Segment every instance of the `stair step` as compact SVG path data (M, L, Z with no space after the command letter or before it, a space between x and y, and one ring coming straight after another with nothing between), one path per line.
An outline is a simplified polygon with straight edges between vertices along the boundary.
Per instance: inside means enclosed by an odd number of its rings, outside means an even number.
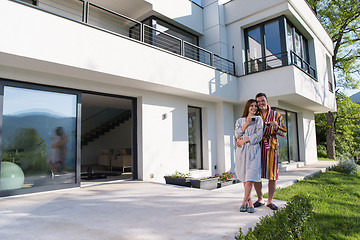
M301 167L303 167L305 165L304 162L291 162L289 163L279 163L279 171L281 172L285 172L289 170L295 169Z
M126 111L111 119L95 129L90 132L83 135L81 139L82 143L82 145L86 145L90 142L96 139L113 129L131 118L131 113L130 111Z

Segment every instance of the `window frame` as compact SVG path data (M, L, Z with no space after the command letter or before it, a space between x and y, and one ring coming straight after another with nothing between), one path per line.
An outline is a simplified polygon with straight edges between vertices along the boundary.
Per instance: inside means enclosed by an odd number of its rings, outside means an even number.
M54 93L59 93L76 95L77 100L76 103L76 125L75 129L76 135L76 143L75 154L76 158L75 163L75 179L74 183L71 183L41 186L36 188L24 188L9 190L0 190L0 197L40 192L80 187L81 181L81 148L80 144L81 140L81 127L80 123L81 107L81 91L66 88L56 87L40 84L36 84L12 80L8 79L0 78L0 130L3 126L3 114L4 92L4 88L7 87L23 88L24 89L44 91ZM0 149L0 159L1 157L1 146L2 142L1 140ZM2 139L2 135L0 131L0 139Z
M279 112L280 111L286 112L285 113L285 117L284 121L287 129L287 132L289 132L288 115L289 112L293 114L295 114L295 118L296 122L295 123L296 131L296 135L297 145L296 143L297 151L297 158L298 160L293 162L300 162L299 140L299 136L298 119L298 113L293 111L282 109L283 108L272 107L272 109ZM287 161L284 161L290 163L291 159L290 158L290 149L289 138L289 134L286 134L287 146Z
M245 45L245 62L244 67L245 71L245 75L258 72L276 68L290 65L294 65L299 67L303 71L317 81L316 70L311 66L309 48L309 40L287 19L285 15L281 15L281 16L262 22L244 29ZM266 62L267 62L266 49L266 40L265 29L265 25L274 21L279 21L279 39L281 47L281 57L282 65L268 68ZM249 66L249 63L254 60L249 58L251 49L250 50L249 37L249 32L257 28L260 28L261 48L262 49L261 54L262 54L261 61L263 67L258 70L252 71ZM306 69L297 65L296 60L298 59L292 60L293 58L291 51L296 54L295 33L299 36L301 50L301 64L306 61L310 72L310 66L315 72L314 76L309 73ZM291 48L290 48L287 35L288 31L288 26L291 28L292 44Z
M189 113L189 108L193 108L199 110L200 115L199 117L199 121L200 127L199 125L200 134L199 132L200 137L199 141L200 147L199 146L200 152L200 168L190 168L190 154L189 155L189 160L188 158L189 164L189 170L203 170L204 168L204 164L203 147L203 119L202 121L203 110L201 107L191 106L193 105L189 105L187 106L187 110ZM190 145L189 140L188 138L189 152L190 153ZM188 114L188 118L189 120L189 116Z

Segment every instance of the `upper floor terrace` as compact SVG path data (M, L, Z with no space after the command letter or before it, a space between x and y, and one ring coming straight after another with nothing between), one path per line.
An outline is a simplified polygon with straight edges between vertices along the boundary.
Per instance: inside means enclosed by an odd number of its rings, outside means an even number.
M0 32L3 37L0 40L0 77L49 85L87 90L91 88L93 83L101 89L104 84L117 85L127 90L129 96L136 97L141 95L140 90L169 94L212 101L234 101L238 100L237 85L237 80L235 76L219 70L198 60L183 56L170 50L178 50L172 45L166 45L168 50L155 45L157 39L151 42L152 37L162 36L155 27L153 34L147 38L153 45L129 36L135 32L134 22L127 19L130 23L124 35L83 22L78 14L79 20L63 16L69 13L56 14L52 11L19 1L9 0L0 0Z
M235 64L231 61L215 54L197 45L197 41L191 42L191 38L185 35L191 35L195 37L194 35L176 27L166 23L158 23L152 26L142 23L153 16L150 14L158 15L151 8L152 4L147 1L140 0L124 1L126 0L116 1L102 1L94 0L90 1L80 0L14 0L15 2L24 3L43 11L86 24L87 25L118 35L124 36L170 52L213 67L220 71L235 75ZM141 15L140 19L146 18L142 22L129 17L118 12L120 12L134 16Z

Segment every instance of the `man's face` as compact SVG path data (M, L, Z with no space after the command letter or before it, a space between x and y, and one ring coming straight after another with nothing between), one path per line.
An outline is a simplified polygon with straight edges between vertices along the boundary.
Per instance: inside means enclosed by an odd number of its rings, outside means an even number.
M268 100L264 97L266 96L263 96L256 98L257 104L258 102L258 108L259 106L260 111L267 110L268 104Z

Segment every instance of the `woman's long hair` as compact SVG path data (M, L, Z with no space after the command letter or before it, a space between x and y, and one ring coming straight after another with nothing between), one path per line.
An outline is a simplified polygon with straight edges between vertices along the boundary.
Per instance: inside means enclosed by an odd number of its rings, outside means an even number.
M244 109L242 117L247 117L249 113L249 108L251 105L251 104L255 102L256 103L258 102L254 99L249 99L246 103ZM259 110L254 114L257 115L259 114Z

